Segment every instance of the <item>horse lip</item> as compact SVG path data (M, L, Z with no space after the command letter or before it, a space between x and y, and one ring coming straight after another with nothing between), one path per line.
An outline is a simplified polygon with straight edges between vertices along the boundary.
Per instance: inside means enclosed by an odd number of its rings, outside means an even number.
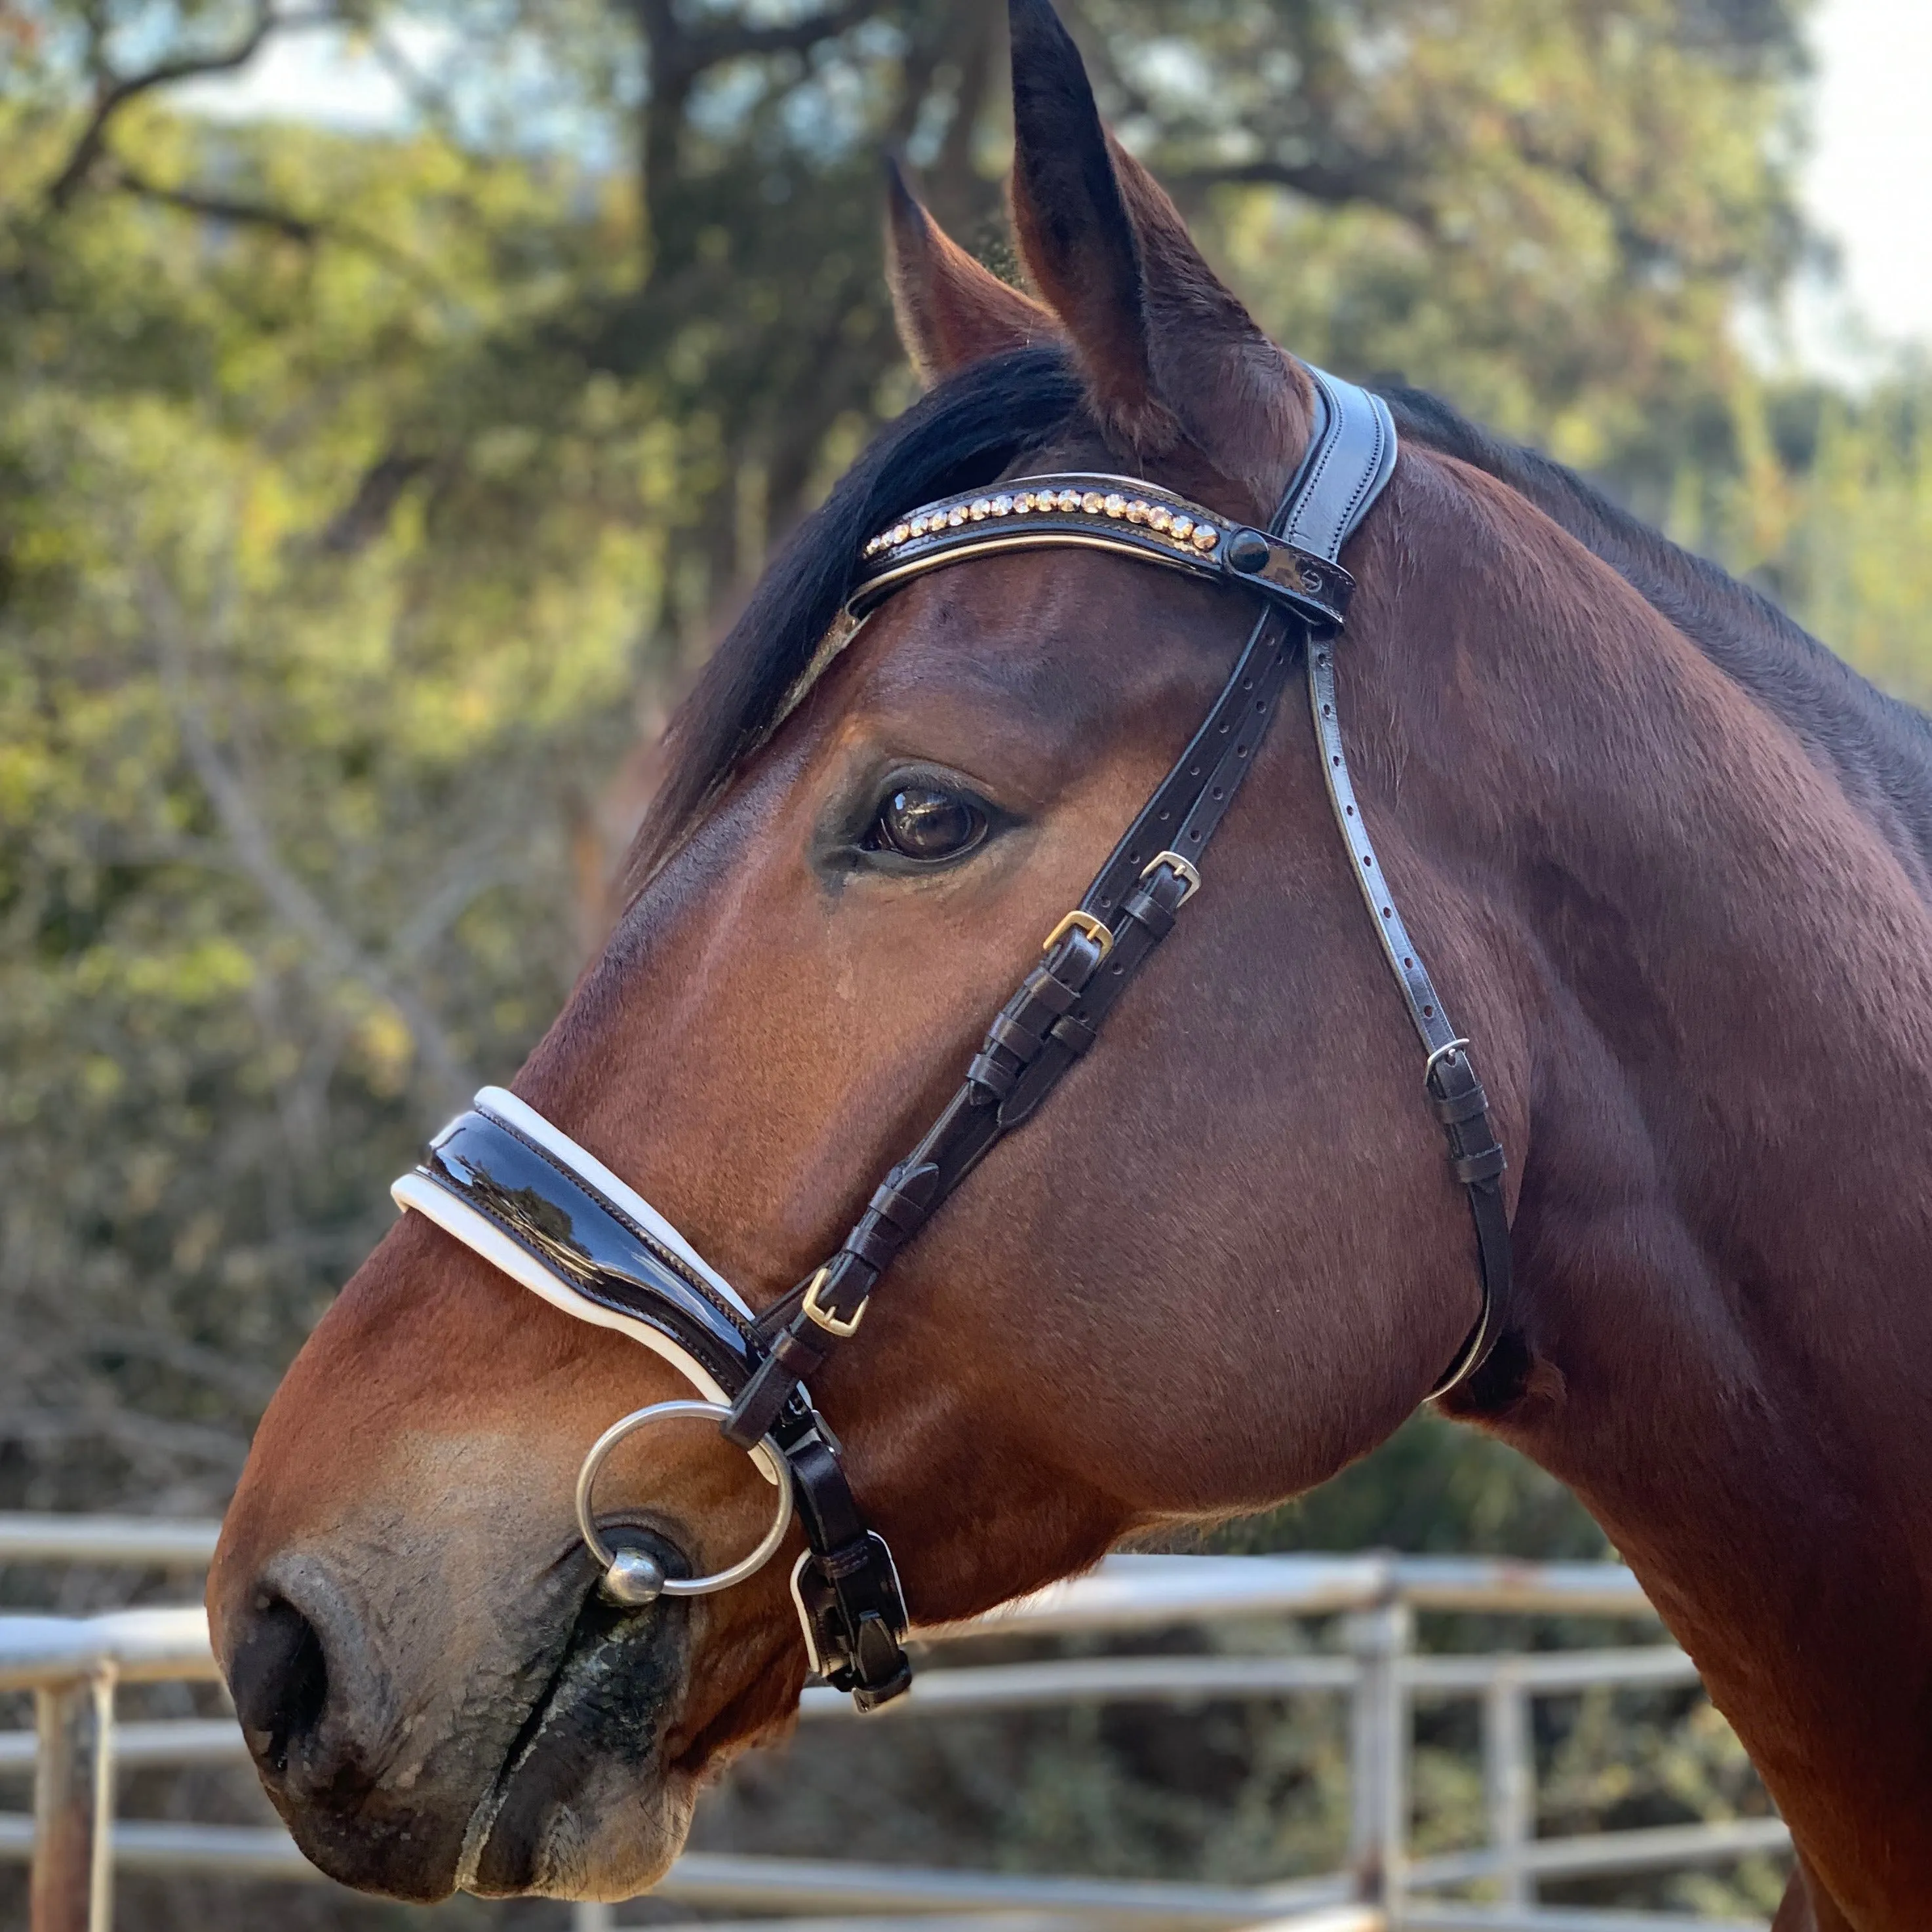
M553 1670L538 1692L502 1759L481 1792L465 1826L452 1883L454 1890L470 1893L476 1888L482 1858L519 1764L526 1758L539 1736L544 1714L553 1701L575 1643L575 1623Z
M458 1890L492 1896L508 1890L500 1874L487 1874L484 1865L506 1810L532 1766L541 1768L547 1752L584 1742L552 1735L554 1718L566 1730L584 1708L581 1694L614 1670L648 1678L651 1652L671 1642L681 1671L687 1600L662 1598L641 1608L623 1609L602 1598L598 1575L583 1595L549 1676L535 1696L466 1823L453 1883ZM654 1526L617 1520L600 1525L614 1547L648 1547L672 1575L689 1574L688 1560ZM664 1712L660 1706L624 1738L609 1742L634 1746L640 1734L646 1745L640 1756L657 1758ZM526 1882L536 1874L520 1869L517 1876ZM525 1851L542 1852L540 1842Z

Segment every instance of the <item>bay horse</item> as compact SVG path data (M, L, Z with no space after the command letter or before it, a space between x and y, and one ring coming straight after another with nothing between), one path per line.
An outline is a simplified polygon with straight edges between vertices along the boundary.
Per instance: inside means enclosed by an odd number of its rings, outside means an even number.
M1478 1364L1438 1399L1568 1483L1632 1565L1765 1778L1801 1852L1779 1927L1905 1932L1932 1924L1932 1301L1924 1163L1932 1145L1932 743L1918 716L1876 693L1761 598L1638 524L1559 467L1495 441L1424 395L1390 393L1401 455L1345 554L1358 591L1333 654L1361 808L1420 949L1484 1064L1514 1275ZM873 1182L952 1093L1000 1000L1186 746L1256 619L1240 588L1096 547L1009 547L912 575L854 630L839 613L913 507L1043 472L1113 476L1252 534L1317 436L1318 390L1208 269L1163 191L1102 129L1077 53L1045 0L1012 0L1016 236L1037 300L982 271L898 190L888 227L896 306L928 394L882 434L771 568L680 714L628 910L505 1100L676 1223L691 1264L766 1313L864 1213ZM810 1384L916 1622L954 1621L1081 1569L1130 1533L1266 1506L1316 1485L1388 1437L1465 1352L1485 1299L1463 1196L1418 1092L1418 1058L1309 736L1285 721L1260 743L1202 889L1034 1120L994 1146L898 1258L866 1323ZM682 1424L619 1447L599 1493L650 1588L627 1600L580 1537L572 1493L586 1444L617 1416L691 1393L670 1363L542 1301L423 1213L401 1218L314 1330L263 1419L209 1579L212 1628L266 1789L307 1854L344 1882L394 1895L628 1896L665 1870L706 1772L788 1723L808 1664L779 1564L720 1594L677 1595L674 1584L738 1559L767 1528L772 1496L711 1429Z

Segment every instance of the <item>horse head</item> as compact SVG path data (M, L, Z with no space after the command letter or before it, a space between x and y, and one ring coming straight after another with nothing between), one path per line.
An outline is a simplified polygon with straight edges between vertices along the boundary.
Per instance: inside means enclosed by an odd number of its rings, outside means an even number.
M1316 391L1209 269L1167 196L1102 130L1076 52L1044 0L1015 0L1016 230L1039 301L1000 283L944 237L895 178L888 236L896 310L928 393L880 436L776 560L674 726L672 767L637 856L638 889L604 950L514 1082L514 1102L659 1210L754 1314L778 1306L864 1213L877 1180L946 1106L998 1009L1195 734L1256 626L1254 598L1210 574L1153 568L1104 544L1009 545L909 575L854 627L840 616L858 570L918 505L1043 472L1126 475L1240 531L1264 527L1316 430ZM895 1262L862 1328L814 1373L810 1390L866 1520L889 1544L914 1624L957 1620L1088 1565L1125 1534L1267 1504L1316 1484L1389 1434L1456 1361L1482 1306L1468 1222L1310 738L1292 721L1266 738L1216 842L1207 890L1163 874L1168 935L1034 1119L990 1147ZM308 1853L347 1882L417 1899L452 1890L616 1898L647 1886L676 1855L706 1772L790 1721L808 1666L783 1558L716 1594L614 1598L579 1534L572 1492L587 1445L620 1415L693 1391L660 1355L537 1298L424 1213L405 1214L320 1322L268 1409L226 1523L209 1592L217 1642L266 1787ZM598 1477L596 1519L609 1540L674 1581L731 1566L766 1533L772 1489L703 1420L674 1422L620 1444ZM1484 1042L1501 1125L1521 1124L1522 1027L1486 923L1472 891L1396 826L1391 850L1460 1017ZM1362 590L1348 634L1371 653L1421 564L1403 499L1442 490L1406 464L1348 552Z

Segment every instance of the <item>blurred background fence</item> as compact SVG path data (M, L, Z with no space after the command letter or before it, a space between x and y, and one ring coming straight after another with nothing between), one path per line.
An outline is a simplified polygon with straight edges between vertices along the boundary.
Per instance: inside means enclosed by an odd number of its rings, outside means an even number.
M1736 1932L1764 1921L1544 1908L1543 1888L1690 1880L1712 1898L1774 1885L1789 1841L1760 1790L1746 1782L1721 1814L1680 1824L1544 1833L1542 1760L1559 1776L1562 1750L1539 1750L1545 1706L1592 1702L1604 1712L1695 1690L1690 1660L1660 1636L1644 1595L1620 1564L1374 1556L1126 1556L973 1624L928 1634L921 1674L892 1716L856 1724L849 1700L824 1688L805 1692L805 1738L788 1768L839 1822L795 1848L796 1820L743 1813L718 1849L715 1822L626 1924L668 1926L702 1909L749 1910L819 1924L867 1914L949 1929L1025 1924L1039 1932L1270 1928L1270 1931L1658 1932L1696 1924ZM1300 1804L1269 1791L1245 1876L1111 1877L965 1865L952 1843L944 1865L866 1860L866 1822L904 1730L936 1736L1015 1714L1161 1711L1197 1726L1270 1707L1291 1714L1270 1740L1274 1766L1306 1781ZM32 1932L110 1932L116 1876L226 1878L229 1894L198 1891L190 1910L220 1916L238 1908L237 1880L324 1884L278 1826L118 1815L122 1774L143 1774L146 1802L182 1797L156 1774L246 1760L232 1714L117 1723L119 1696L215 1683L204 1617L191 1607L126 1610L89 1618L0 1615L0 1690L34 1691L34 1728L0 1732L0 1780L34 1774L33 1814L0 1810L0 1858L32 1857ZM0 1558L194 1570L213 1548L214 1524L0 1516ZM812 1748L824 1720L850 1734L842 1768ZM618 1922L610 1907L572 1911L572 1932L603 1932ZM1618 1633L1616 1646L1564 1647L1591 1627ZM134 1916L152 1925L158 1906L151 1884ZM1526 1618L1547 1646L1518 1648ZM1419 1715L1431 1736L1428 1756L1418 1751Z
M767 551L910 389L880 280L877 151L903 148L952 231L999 267L1004 75L998 0L0 0L0 1508L212 1514L226 1498L260 1408L310 1324L389 1219L386 1184L458 1098L516 1066L605 929L616 866L650 788L656 731ZM1805 0L1067 0L1109 114L1175 191L1213 256L1284 344L1351 376L1398 374L1550 450L1778 597L1858 666L1909 697L1932 693L1932 374L1906 355L1827 374L1790 352L1792 292L1829 268L1798 197L1809 105ZM896 1754L863 1856L1258 1882L1330 1844L1344 1741L1330 1704L980 1712L878 1733L865 1750ZM1493 1445L1424 1418L1304 1505L1218 1530L1202 1549L1451 1551L1600 1559L1602 1538L1560 1490ZM1756 1802L1736 1747L1689 1686L1539 1701L1534 1729L1544 1830L1681 1824ZM850 1745L822 1727L817 1780L760 1760L707 1802L704 1844L816 1844ZM0 1605L78 1613L154 1595L164 1577L85 1565L0 1568ZM1420 1714L1414 1794L1429 1816L1477 1818L1466 1707ZM1598 1900L1761 1911L1776 1879L1768 1866L1598 1888ZM1899 248L1927 248L1923 182L1894 183ZM289 1924L387 1921L309 1894L273 1907ZM247 87L270 68L305 100L314 112L254 113ZM154 1719L212 1714L173 1686Z

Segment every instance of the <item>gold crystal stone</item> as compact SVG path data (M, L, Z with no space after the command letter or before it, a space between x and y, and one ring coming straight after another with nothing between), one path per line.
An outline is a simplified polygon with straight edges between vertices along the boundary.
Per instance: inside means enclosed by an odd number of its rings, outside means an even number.
M1014 500L1010 496L1003 494L992 499L989 506L991 514L996 518L1003 518L1010 514L1014 507Z
M1065 490L1060 492L1054 501L1054 506L1062 513L1072 513L1082 506L1080 494L1070 490Z
M1136 500L1126 504L1125 513L1127 520L1137 525L1144 524L1148 521L1150 513L1150 507L1144 501Z
M946 514L945 520L947 525L952 527L961 526L967 521L968 512L964 506L955 506Z
M1149 526L1158 531L1165 532L1169 530L1174 520L1172 512L1164 507L1157 505L1149 508L1146 520Z
M1100 514L1102 511L1106 499L1101 493L1088 491L1081 496L1079 507L1084 513L1090 514Z
M990 500L982 497L974 500L969 507L969 514L974 521L984 521L991 513Z
M1126 507L1126 499L1116 494L1108 494L1105 498L1102 506L1106 515L1111 518L1119 519L1124 515Z
M902 523L896 526L890 533L889 542L895 547L908 541L911 533L910 526L908 524Z
M1219 542L1219 532L1212 526L1204 524L1196 526L1191 539L1195 548L1204 554L1213 550Z
M1172 520L1170 533L1177 542L1184 542L1189 538L1195 527L1192 518L1185 514L1174 515Z

